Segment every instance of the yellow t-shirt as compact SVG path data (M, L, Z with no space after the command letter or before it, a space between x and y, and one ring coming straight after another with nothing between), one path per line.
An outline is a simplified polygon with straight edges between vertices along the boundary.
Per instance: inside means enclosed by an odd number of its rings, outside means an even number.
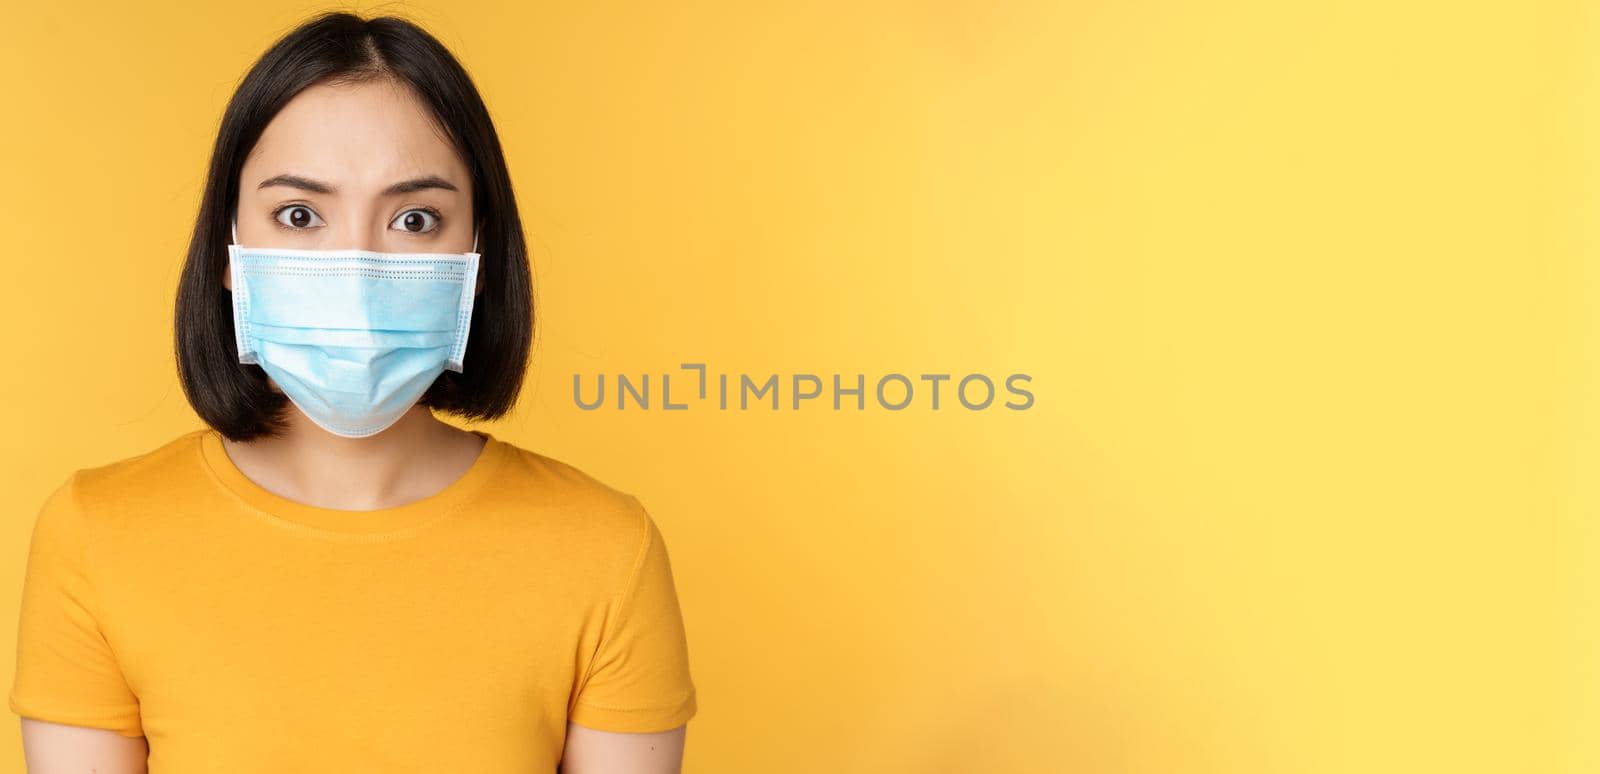
M551 772L560 762L567 722L619 733L674 729L696 714L696 695L688 667L686 636L663 536L639 501L566 464L477 431L487 442L471 469L445 489L423 500L377 511L346 511L305 505L264 490L233 465L215 430L194 430L142 455L75 472L50 496L36 517L27 563L10 709L23 716L147 737L152 774L327 772Z

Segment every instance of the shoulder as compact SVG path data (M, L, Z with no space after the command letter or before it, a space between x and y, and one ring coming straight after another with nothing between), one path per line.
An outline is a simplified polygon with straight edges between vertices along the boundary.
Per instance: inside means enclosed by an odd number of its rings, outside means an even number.
M168 501L185 480L192 482L195 477L183 475L194 461L200 431L190 431L163 442L145 451L96 465L74 469L56 481L42 502L35 521L35 530L65 539L86 540L99 531L101 522L141 511L141 504Z
M519 503L530 504L540 511L541 521L560 530L574 548L622 550L630 556L650 537L654 522L638 497L576 465L530 449L502 441L506 445L508 476L503 477L504 484L497 488L496 497L512 496Z
M118 504L133 504L143 497L171 497L202 473L200 457L200 436L209 430L189 430L144 452L76 470L67 479L66 487L84 510L96 510L97 505Z

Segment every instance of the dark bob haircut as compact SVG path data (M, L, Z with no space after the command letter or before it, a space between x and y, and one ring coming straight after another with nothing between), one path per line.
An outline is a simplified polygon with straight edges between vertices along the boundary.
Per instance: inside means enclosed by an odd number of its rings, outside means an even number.
M230 291L221 284L227 266L230 229L244 160L275 115L299 92L318 83L392 79L410 86L454 145L471 173L473 210L478 224L483 283L472 313L464 372L443 371L417 403L468 419L491 419L505 415L515 404L526 369L534 333L534 298L523 232L500 143L485 105L465 70L438 40L411 22L393 17L364 18L340 11L318 15L278 40L246 74L225 109L209 166L208 177L181 276L175 304L175 350L180 380L188 401L207 424L231 440L244 441L283 433L288 397L273 389L260 365L238 363Z

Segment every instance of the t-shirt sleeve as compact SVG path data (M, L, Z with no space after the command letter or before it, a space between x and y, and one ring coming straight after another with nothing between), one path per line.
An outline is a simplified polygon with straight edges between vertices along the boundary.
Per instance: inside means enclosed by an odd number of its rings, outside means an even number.
M9 694L9 708L20 716L59 723L113 730L126 737L143 736L138 699L126 682L101 628L90 564L90 546L85 529L86 523L75 496L76 472L47 498L33 524L22 590L18 628L15 677Z
M656 523L632 495L629 501L641 521L642 541L634 560L631 576L603 630L598 648L568 716L572 723L605 731L643 733L670 730L686 723L697 711L696 691L689 670L685 628L674 584L667 550Z

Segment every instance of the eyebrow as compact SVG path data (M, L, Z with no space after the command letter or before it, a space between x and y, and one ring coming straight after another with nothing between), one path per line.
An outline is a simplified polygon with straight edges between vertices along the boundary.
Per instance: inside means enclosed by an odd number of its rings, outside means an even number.
M327 183L292 174L280 174L262 181L258 186L258 190L273 186L284 186L321 194L332 194L337 192L337 188ZM389 186L380 193L385 196L405 194L428 189L459 190L455 185L435 174L403 181Z

